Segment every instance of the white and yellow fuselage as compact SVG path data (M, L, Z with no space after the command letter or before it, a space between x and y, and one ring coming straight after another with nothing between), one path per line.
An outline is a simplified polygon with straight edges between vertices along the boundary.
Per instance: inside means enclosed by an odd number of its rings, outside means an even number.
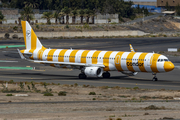
M39 40L30 26L27 21L22 21L22 25L24 37L26 48L25 50L21 50L22 55L29 55L29 58L37 62L45 64L48 64L55 67L70 67L74 68L97 67L101 68L104 71L119 71L124 72L122 71L139 72L149 72L153 73L166 72L170 71L174 69L174 67L173 63L168 60L168 58L163 55L154 53L150 53L134 52L132 46L131 47L131 52L113 51L108 51L88 50L84 50L62 49L47 49L43 47Z

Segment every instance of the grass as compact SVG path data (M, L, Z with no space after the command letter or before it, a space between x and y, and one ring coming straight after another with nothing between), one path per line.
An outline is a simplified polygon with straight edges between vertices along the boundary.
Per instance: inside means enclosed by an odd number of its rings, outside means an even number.
M44 93L44 96L55 96L51 93Z
M115 117L115 115L110 115L112 116L108 116L111 117Z
M141 88L137 87L132 88L135 90L139 90Z
M66 96L66 93L68 92L62 91L61 90L58 94L58 96Z
M150 99L152 97L146 96L142 96L139 98L144 99Z
M5 96L14 96L12 94L8 94Z
M96 95L96 93L94 92L90 92L89 95Z
M150 106L143 108L146 110L165 110L166 108L164 106L160 107L154 106L156 105L150 105Z

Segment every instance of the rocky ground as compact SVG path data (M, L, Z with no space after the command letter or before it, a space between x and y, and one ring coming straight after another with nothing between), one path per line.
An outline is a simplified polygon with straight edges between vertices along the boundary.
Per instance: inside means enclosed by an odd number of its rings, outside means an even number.
M180 113L179 115L180 107L180 90L168 90L160 89L162 90L148 89L141 89L137 87L132 88L112 87L105 86L97 87L86 85L81 86L77 84L71 85L67 85L40 83L13 83L13 81L9 81L6 89L6 84L1 81L2 84L0 88L1 91L0 96L0 118L3 120L8 119L27 120L25 119L32 120L30 119L37 120L87 120L138 120L143 119L147 120L152 119L159 119L172 118L176 119L180 118ZM15 96L18 94L27 94L27 97L21 97ZM44 96L44 93L50 93L54 96ZM58 93L61 92L66 93L59 96ZM12 94L13 96L9 95Z
M174 19L173 17L169 16L162 16L157 18L145 21L144 23L140 22L136 23L132 25L122 25L114 23L104 24L85 24L81 25L81 24L76 25L72 25L58 24L47 25L43 23L39 23L32 25L34 31L36 32L41 31L39 32L47 31L51 32L68 31L110 31L129 30L140 30L149 33L163 32L180 31L180 29L178 28L170 22L170 21L179 23L180 21L179 19ZM3 33L13 33L22 32L22 30L21 25L11 24L7 25L0 25L0 32Z
M178 27L171 23L172 22L180 23L180 20L178 19L174 19L173 17L169 16L165 16L163 17L164 16L156 18L149 20L145 21L144 23L140 22L136 23L131 27L136 28L142 31L149 33L158 33L173 32L179 32L180 30Z

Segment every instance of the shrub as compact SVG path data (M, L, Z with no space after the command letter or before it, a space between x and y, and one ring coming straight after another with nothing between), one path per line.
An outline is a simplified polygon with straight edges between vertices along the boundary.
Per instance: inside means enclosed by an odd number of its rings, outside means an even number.
M139 89L139 87L135 87L132 89L137 90Z
M67 26L66 24L66 28L69 28L68 24Z
M47 92L43 94L45 95L43 96L55 96L51 93Z
M83 85L84 88L85 86L85 88L90 86L88 85Z
M44 88L46 88L47 84L45 81L43 84Z
M17 30L19 28L16 26L12 28L14 29L12 30Z
M8 94L5 96L14 96L12 94Z
M17 39L18 37L17 33L16 35L15 33L12 37L13 39Z
M116 120L123 120L121 118L117 118Z
M36 25L36 28L39 29L39 25Z
M167 37L167 35L162 35L165 37Z
M96 100L96 98L93 98L93 100Z
M15 82L12 80L10 80L9 83L12 84Z
M24 90L24 86L23 82L20 82L20 86L21 90Z
M89 95L96 95L96 93L94 92L90 92Z
M4 37L8 39L10 35L9 33L5 33Z
M36 89L35 84L32 82L34 81L31 82L32 88L32 89Z
M143 108L146 110L165 110L165 107L164 106L160 107L154 106L155 105L150 105L150 106Z
M30 90L30 86L28 85L27 84L28 90Z
M58 94L58 96L66 96L66 93L68 92L62 91L61 90Z
M75 82L74 87L77 87L79 85L76 83Z
M82 26L86 29L89 29L89 27L90 29L89 24L85 23L87 24L85 24Z

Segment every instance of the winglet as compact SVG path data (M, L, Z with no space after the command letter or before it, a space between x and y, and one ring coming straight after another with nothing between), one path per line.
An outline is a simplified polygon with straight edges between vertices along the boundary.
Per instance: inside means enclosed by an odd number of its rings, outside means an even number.
M19 54L21 58L22 59L26 59L20 51L21 50L17 49Z
M131 52L135 52L131 44L129 44Z

